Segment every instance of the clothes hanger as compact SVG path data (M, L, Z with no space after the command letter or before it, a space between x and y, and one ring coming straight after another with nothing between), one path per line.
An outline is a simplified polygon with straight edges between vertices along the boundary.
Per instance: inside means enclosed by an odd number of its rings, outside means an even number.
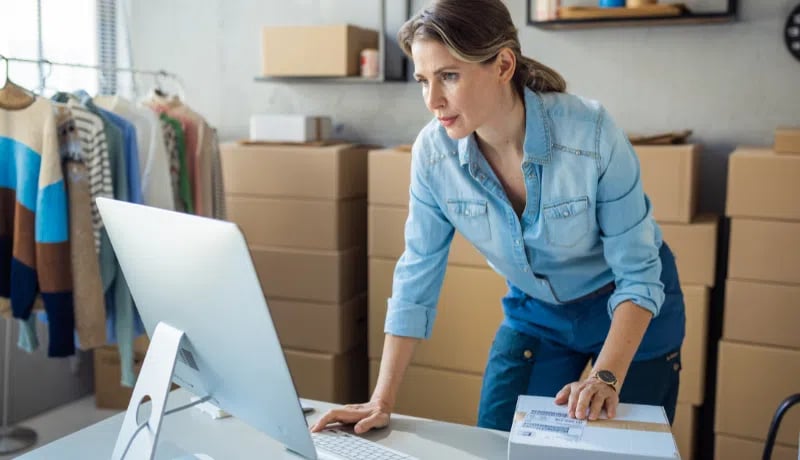
M0 109L11 110L21 110L33 104L36 100L36 95L32 92L16 84L10 80L9 73L9 60L4 56L0 54L0 59L5 63L5 82L2 88L0 88Z

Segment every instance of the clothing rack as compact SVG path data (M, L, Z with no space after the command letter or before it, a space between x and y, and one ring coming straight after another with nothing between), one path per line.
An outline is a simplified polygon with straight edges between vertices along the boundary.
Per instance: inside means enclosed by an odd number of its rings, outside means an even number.
M102 73L106 72L119 73L121 72L142 75L148 75L156 77L157 81L159 77L171 79L176 83L179 89L179 95L183 98L184 92L184 88L182 80L177 74L161 70L148 70L132 68L118 67L65 62L51 61L47 59L34 59L11 57L6 57L0 53L0 61L5 61L6 68L5 69L6 78L8 78L8 66L9 62L15 62L44 65L45 64L49 66L48 76L50 75L53 66L97 70Z
M31 446L36 442L38 435L35 431L27 427L16 425L9 425L8 417L10 398L9 394L10 376L10 365L12 342L11 337L13 332L12 325L13 318L5 318L5 330L3 372L2 380L3 384L2 397L3 404L0 431L0 455L4 455L19 452ZM160 78L168 78L175 82L178 88L178 94L180 98L184 99L184 89L182 81L178 75L164 70L148 70L108 66L92 65L79 63L59 62L42 59L33 59L9 57L0 54L0 62L5 62L5 80L9 79L9 62L16 62L43 65L49 66L48 74L42 76L42 87L44 87L46 78L50 76L53 66L73 68L98 70L101 74L126 72L136 75L148 75L156 77L156 83L159 90L161 85Z

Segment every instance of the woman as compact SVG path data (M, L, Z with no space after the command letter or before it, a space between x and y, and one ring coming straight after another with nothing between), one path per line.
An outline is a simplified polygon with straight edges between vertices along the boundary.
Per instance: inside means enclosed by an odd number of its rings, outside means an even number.
M565 93L566 82L555 71L521 54L517 32L502 0L439 0L416 15L398 33L399 42L413 62L427 108L436 116L420 133L413 147L409 210L405 231L406 248L396 267L385 327L386 336L378 381L371 401L328 412L311 430L318 431L331 422L355 423L356 434L387 425L401 381L418 340L430 336L453 230L461 232L508 282L509 291L502 301L505 316L491 348L484 376L478 418L480 427L509 430L518 394L554 396L558 404L567 404L570 417L595 420L604 412L613 419L619 401L664 406L671 423L673 419L679 386L680 350L684 332L684 306L673 256L661 236L641 184L637 158L628 140L600 104ZM580 375L590 358L593 366L590 376L581 382Z

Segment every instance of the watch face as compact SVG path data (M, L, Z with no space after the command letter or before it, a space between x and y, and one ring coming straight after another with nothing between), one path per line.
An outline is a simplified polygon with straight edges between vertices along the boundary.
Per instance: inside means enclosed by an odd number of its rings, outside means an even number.
M606 383L612 383L616 382L616 378L612 372L605 370L600 370L602 371L598 371L597 375L599 379Z

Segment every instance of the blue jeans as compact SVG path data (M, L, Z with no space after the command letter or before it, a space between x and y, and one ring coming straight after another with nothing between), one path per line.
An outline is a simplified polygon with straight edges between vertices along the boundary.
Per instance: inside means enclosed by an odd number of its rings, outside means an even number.
M559 305L546 304L526 296L513 286L503 301L506 319L499 329L493 342L484 376L479 407L478 426L506 431L510 429L518 395L554 396L564 385L578 380L587 363L596 359L610 328L610 320L607 310L607 302L613 290L606 290L571 303ZM661 279L665 286L666 298L658 316L651 321L627 374L620 395L620 402L663 406L670 422L674 419L681 365L680 348L684 334L684 302L672 253L665 243L661 248L662 272Z

